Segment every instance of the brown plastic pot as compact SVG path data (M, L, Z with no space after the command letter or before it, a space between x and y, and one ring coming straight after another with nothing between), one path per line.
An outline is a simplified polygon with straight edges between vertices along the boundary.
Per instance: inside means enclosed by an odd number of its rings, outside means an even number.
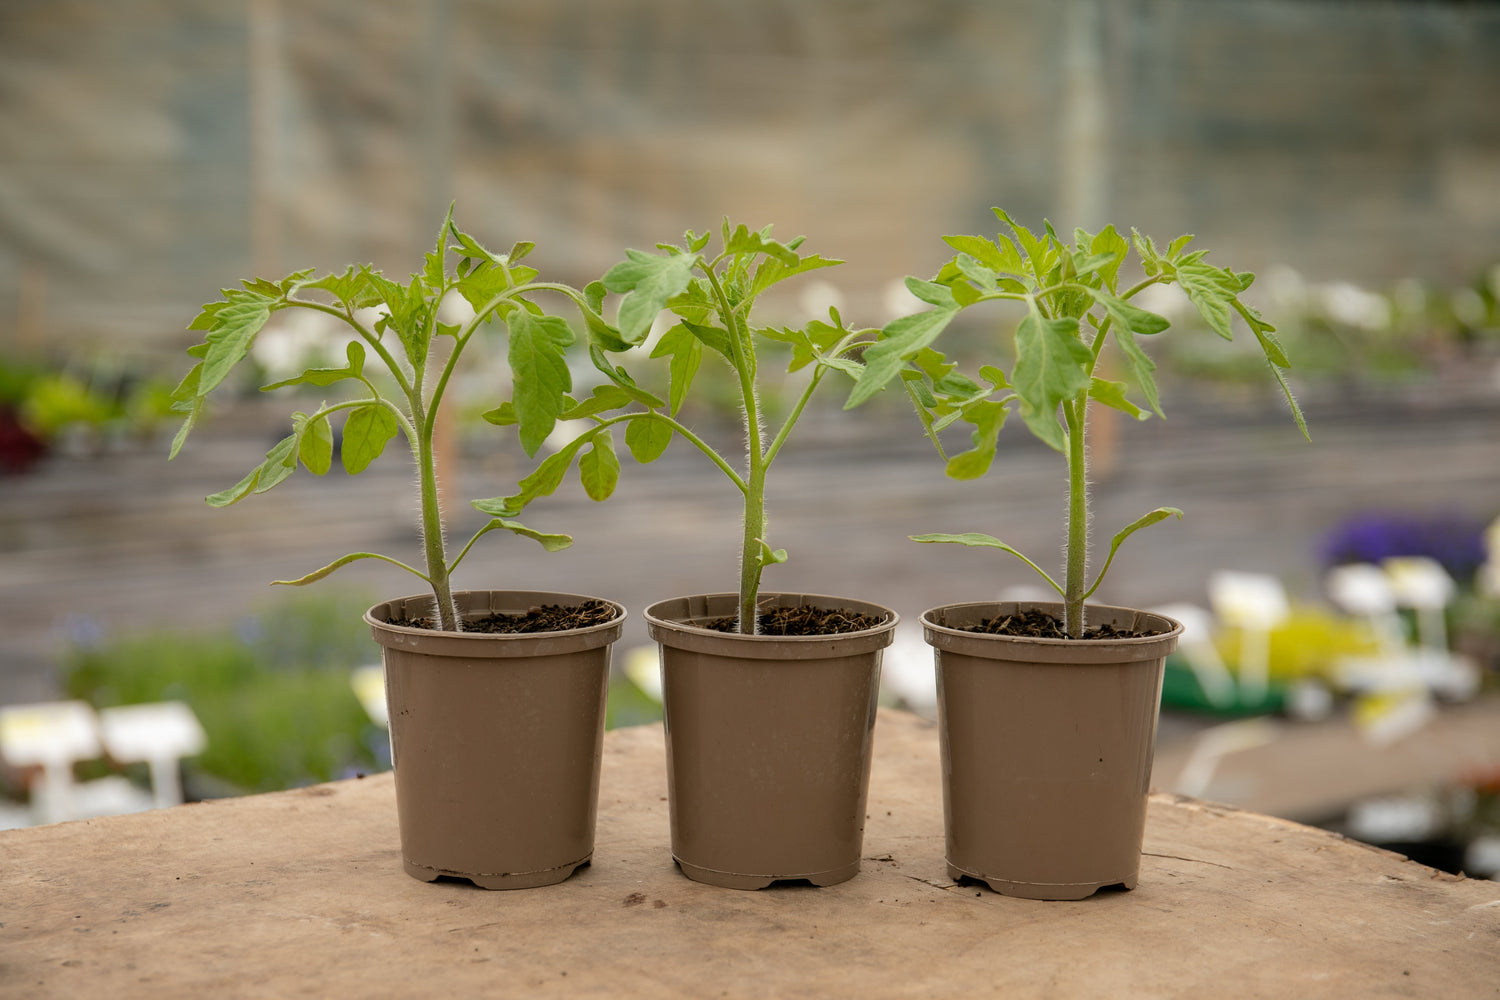
M567 631L512 635L443 632L390 625L392 619L427 617L432 611L431 595L388 601L371 608L364 617L383 652L401 844L405 872L422 881L455 876L489 889L527 888L560 882L592 858L610 646L620 636L624 607L611 622ZM473 618L495 613L522 613L543 604L575 605L590 599L575 595L543 592L477 591L455 594L462 618Z
M945 813L947 869L950 878L971 877L1004 895L1053 900L1083 899L1103 887L1137 885L1165 657L1175 648L1182 625L1161 615L1110 606L1087 606L1086 622L1160 633L1146 638L1089 640L1029 639L961 631L965 625L1032 607L1061 616L1062 604L992 602L941 606L922 615L925 640L935 648Z
M836 635L776 637L722 633L696 624L736 614L736 594L716 594L673 599L654 604L644 613L649 635L661 645L672 851L683 873L695 881L737 889L761 889L779 880L806 880L823 887L847 880L859 871L882 648L891 643L898 615L878 605L817 595L764 594L760 606L840 608L885 617L877 628Z

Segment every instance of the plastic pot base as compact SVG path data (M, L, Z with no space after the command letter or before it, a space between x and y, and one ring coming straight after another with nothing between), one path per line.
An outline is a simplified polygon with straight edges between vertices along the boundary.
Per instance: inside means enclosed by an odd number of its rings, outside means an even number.
M737 594L698 595L659 602L644 611L648 633L661 647L672 856L687 879L725 888L752 890L791 880L823 886L844 882L859 872L882 649L889 645L898 617L880 605L821 595L761 593L761 607L846 608L882 619L875 627L845 634L782 637L716 632L699 624L737 611Z
M403 858L403 868L408 875L425 882L431 882L443 877L468 880L482 889L503 890L532 888L556 884L566 880L579 868L590 863L591 855L579 861L558 867L538 871L497 874L486 874L452 871L427 867Z
M1169 618L1129 608L1089 605L1088 622L1152 634L1083 641L992 635L964 630L982 620L1034 608L1059 616L1063 607L1055 603L983 602L935 608L923 615L924 638L935 648L945 816L946 863L950 877L976 879L1002 895L1036 899L1081 900L1108 886L1134 887L1138 880L1165 656L1174 648L1182 626Z
M693 865L674 858L684 875L693 881L726 888L746 890L756 890L766 888L777 882L807 881L818 887L825 887L841 883L853 878L862 869L859 861L835 869L815 873L771 876L735 874Z
M432 596L420 595L376 605L364 616L383 652L403 871L422 882L454 877L487 889L520 889L562 882L593 855L611 643L618 639L625 610L616 603L614 620L585 628L525 634L454 633L389 624L431 613ZM577 604L589 599L580 595L525 591L469 591L454 595L464 618L523 612L538 605Z
M1095 882L1056 883L1019 882L986 876L959 868L949 863L947 867L948 877L955 882L966 879L982 883L998 894L1018 898L1059 901L1073 901L1085 899L1101 889L1117 886L1125 890L1134 889L1138 882L1138 872L1125 878Z

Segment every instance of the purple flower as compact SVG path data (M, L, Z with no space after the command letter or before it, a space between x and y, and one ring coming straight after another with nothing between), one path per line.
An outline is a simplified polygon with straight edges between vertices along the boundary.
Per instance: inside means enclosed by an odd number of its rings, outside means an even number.
M1449 511L1424 514L1396 512L1367 512L1356 515L1336 526L1325 538L1321 556L1326 566L1360 562L1379 563L1388 557L1425 556L1435 559L1459 582L1469 582L1487 557L1482 525L1478 520L1458 512Z

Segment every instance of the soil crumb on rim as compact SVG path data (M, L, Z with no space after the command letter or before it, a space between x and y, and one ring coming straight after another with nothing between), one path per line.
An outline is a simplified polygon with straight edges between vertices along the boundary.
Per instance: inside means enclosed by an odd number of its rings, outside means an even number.
M951 625L945 626L961 631L983 634L1004 635L1025 638L1069 639L1063 622L1055 616L1037 609L1029 609L1016 614L999 616L984 620L978 625L961 626ZM1108 624L1086 627L1082 640L1132 638L1145 638L1162 634L1159 630L1140 630L1120 629Z
M774 608L758 616L758 634L775 637L832 635L866 630L880 626L887 621L886 616L865 614L846 609L829 609L806 605L796 607ZM734 615L700 623L701 627L731 634L737 631L738 618Z
M523 613L499 613L464 619L464 633L523 634L562 631L589 627L613 621L617 614L615 607L601 600L590 600L578 605L541 605ZM395 619L387 623L396 626L433 630L435 626L431 618L415 619Z

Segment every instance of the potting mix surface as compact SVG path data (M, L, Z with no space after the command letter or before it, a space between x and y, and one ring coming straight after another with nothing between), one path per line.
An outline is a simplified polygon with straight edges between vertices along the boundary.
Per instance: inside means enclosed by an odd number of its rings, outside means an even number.
M1062 621L1052 615L1037 609L1030 609L1011 615L1003 615L983 620L979 625L959 626L949 626L961 631L1039 639L1070 639ZM1085 629L1083 640L1099 639L1142 638L1163 634L1157 630L1142 630L1121 629L1107 623Z
M813 636L839 634L860 631L877 627L885 622L885 616L865 614L845 609L828 609L807 605L795 607L774 608L758 616L758 634L769 636ZM727 616L704 623L702 627L731 634L738 630L738 617Z
M590 600L578 605L543 605L522 613L499 613L465 620L464 630L471 633L516 634L561 631L583 628L608 623L616 617L617 609L605 601ZM392 620L389 624L401 627L433 629L434 624L431 618Z

